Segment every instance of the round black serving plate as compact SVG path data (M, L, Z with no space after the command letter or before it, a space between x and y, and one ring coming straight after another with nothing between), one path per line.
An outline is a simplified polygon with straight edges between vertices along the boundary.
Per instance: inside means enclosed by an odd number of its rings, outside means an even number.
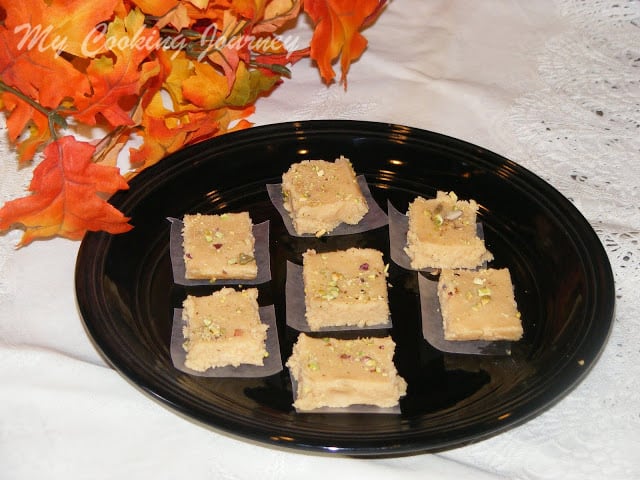
M307 121L256 127L210 140L177 152L130 181L130 189L114 195L111 202L131 218L134 229L125 234L88 233L81 245L76 266L76 296L87 333L108 363L147 394L182 415L211 428L257 442L308 451L361 456L396 455L443 450L474 442L521 424L553 405L583 379L606 343L614 313L614 286L610 263L597 236L578 210L551 186L518 164L477 146L439 134L398 125L353 121ZM185 287L173 284L169 251L169 223L166 218L195 212L210 213L249 211L255 224L269 219L272 280L259 286L259 303L275 305L282 358L285 362L299 333L285 325L285 261L299 262L305 249L330 250L355 246L379 248L390 262L387 227L348 236L297 238L288 235L264 185L277 182L292 163L307 159L333 159L341 155L350 158L357 173L365 176L375 199L386 212L388 199L402 212L415 196L433 197L437 190L455 191L460 198L474 198L479 204L486 243L496 258L489 266L510 268L525 331L524 339L513 344L510 356L447 354L433 348L422 338L417 273L406 271L391 262L389 297L393 326L389 332L397 344L395 364L409 385L398 414L297 413L293 408L289 370L263 378L207 378L191 376L172 367L169 350L173 309L179 307L187 294L208 294L215 286Z

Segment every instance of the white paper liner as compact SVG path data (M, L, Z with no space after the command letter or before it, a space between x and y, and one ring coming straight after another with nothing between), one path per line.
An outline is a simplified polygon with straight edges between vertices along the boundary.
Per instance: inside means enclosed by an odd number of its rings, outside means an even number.
M184 225L182 220L170 217L167 219L171 222L170 235L170 255L171 259L174 283L185 286L208 285L233 285L237 284L248 285L257 285L270 281L271 277L269 250L269 221L254 225L252 230L255 240L255 257L257 265L257 277L254 279L218 279L213 282L207 279L187 279L185 276L186 269L184 261L184 253L182 231Z
M437 286L438 282L427 278L423 274L418 274L423 337L427 342L437 349L444 352L451 353L479 355L511 355L511 341L449 341L444 338L443 321L440 308L440 304L437 292Z
M356 325L333 326L323 327L317 330L312 330L308 323L305 315L306 311L303 275L303 267L287 260L287 268L285 288L286 306L286 324L292 328L301 332L320 332L387 329L392 327L391 317L386 322L373 325L368 325L360 327Z
M411 265L411 260L404 249L407 243L407 236L409 225L409 220L407 215L400 212L389 201L387 202L388 208L389 231L390 247L390 256L393 262L404 269L430 273L438 273L440 268L431 267L427 267L420 269L414 269ZM482 225L479 221L476 225L476 231L479 238L484 239L484 234ZM487 262L483 262L482 267L486 267Z
M174 367L181 371L194 376L222 378L227 377L247 378L266 377L280 372L283 368L279 344L274 305L259 307L260 321L268 326L265 348L269 355L264 360L264 366L243 364L236 367L230 366L211 368L203 372L192 370L185 366L186 353L182 345L184 341L183 328L185 323L182 317L182 309L174 309L170 351L171 357Z
M315 414L320 413L324 414L341 413L390 414L401 414L400 404L390 407L379 407L374 405L356 404L345 407L321 407L310 410L299 409L294 407L297 413L306 413ZM297 382L291 374L291 380L294 403L297 398Z
M352 225L341 223L333 230L324 234L323 236L330 236L345 235L365 232L371 230L385 226L388 222L388 218L384 211L379 206L372 196L364 176L361 175L356 177L358 183L369 208L368 211L358 224ZM281 184L267 184L266 186L271 201L280 214L287 230L291 236L302 237L314 237L316 234L298 234L295 230L289 212L285 209L284 204Z

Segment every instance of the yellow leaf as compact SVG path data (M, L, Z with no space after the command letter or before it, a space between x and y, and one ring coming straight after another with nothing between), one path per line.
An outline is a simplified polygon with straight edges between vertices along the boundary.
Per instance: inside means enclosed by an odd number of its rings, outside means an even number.
M192 62L193 74L185 80L182 85L182 91L184 98L199 107L206 109L215 109L225 105L225 99L229 93L229 89L226 77L220 73L212 66L206 63L196 62Z

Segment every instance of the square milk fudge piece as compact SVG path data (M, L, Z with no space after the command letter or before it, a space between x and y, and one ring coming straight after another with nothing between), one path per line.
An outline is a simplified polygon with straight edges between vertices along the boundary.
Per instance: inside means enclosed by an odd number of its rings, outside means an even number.
M435 199L425 199L419 196L409 205L408 214L409 226L407 236L407 244L405 251L411 260L411 267L415 269L430 268L474 268L480 266L486 261L493 259L492 254L486 250L484 240L478 237L476 230L476 220L478 205L474 200L464 201L458 199L454 192L447 193L439 191Z
M446 340L518 340L522 337L523 329L520 316L514 296L514 292L509 270L505 269L467 270L442 270L438 284L438 295L443 321L444 336Z
M322 407L347 407L351 405L374 405L380 407L392 407L398 404L400 398L406 394L407 383L398 374L393 361L395 345L391 337L379 338L375 337L346 340L331 338L313 338L303 333L299 336L287 365L297 384L295 407L301 410L311 410Z
M185 269L185 278L190 279L209 279L213 281L217 279L255 279L257 275L257 265L254 252L255 244L252 228L252 220L247 212L239 213L226 213L219 215L185 215L183 219L184 226L182 231Z
M314 250L307 250L303 255L303 277L307 323L312 331L316 331L323 327L347 326L351 325L361 327L387 323L389 319L387 284L387 268L383 261L382 252L372 249L351 248L347 250L319 253Z
M358 224L368 211L368 206L359 186L351 162L346 158L341 156L333 162L321 160L306 160L292 165L282 178L283 203L285 208L289 213L296 232L300 234L315 234L319 236L330 232L340 224L345 223L353 225Z
M266 347L266 334L268 326L262 323L259 316L259 307L257 302L258 290L253 288L240 291L230 288L224 288L207 296L199 297L188 295L183 304L183 319L186 323L183 328L184 342L183 347L186 352L185 366L193 370L201 372L211 368L226 366L237 366L241 364L262 365L267 354Z

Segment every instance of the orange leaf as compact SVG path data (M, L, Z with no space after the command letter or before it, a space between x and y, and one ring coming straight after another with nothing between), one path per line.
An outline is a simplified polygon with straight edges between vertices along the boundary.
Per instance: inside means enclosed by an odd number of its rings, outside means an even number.
M16 36L18 41L23 42L23 47L32 50L46 50L51 57L59 50L81 57L86 57L84 45L87 38L91 37L93 42L92 49L98 49L102 44L101 35L92 35L97 24L110 19L118 2L118 0L61 0L0 0L0 7L6 11L5 27Z
M111 126L133 125L129 112L147 81L160 72L160 66L157 60L149 58L150 53L156 50L159 33L157 29L144 28L144 14L138 10L133 10L123 19L117 18L109 25L105 41L107 45L112 46L111 51L115 58L111 55L102 55L92 60L86 70L91 83L92 94L76 97L76 111L73 116L79 121L94 126L100 116L104 117Z
M266 0L232 0L231 3L230 9L239 16L248 20L255 21L263 16Z
M9 86L13 87L45 108L57 109L65 99L89 91L89 84L85 76L74 68L65 58L45 49L20 47L21 38L5 28L0 26L0 79ZM21 162L31 160L35 151L50 139L50 133L48 129L48 121L45 115L37 111L29 104L8 92L3 92L2 97L3 108L8 112L7 121L9 140L17 145Z
M132 4L136 5L144 12L151 15L160 17L165 15L171 10L177 6L179 2L178 0L130 0Z
M184 98L198 107L209 109L214 109L224 106L224 101L230 91L230 87L226 78L215 68L209 64L195 61L191 63L192 74L182 82L182 91Z
M252 28L252 33L270 33L274 32L288 22L298 16L301 4L301 0L271 0L265 7L263 18Z
M332 66L332 62L341 56L341 82L346 86L346 77L351 63L361 55L367 46L367 40L358 32L382 6L386 2L379 0L306 0L303 5L305 11L315 23L315 28L310 47L310 57L316 61L322 77L326 83L331 83L335 76Z
M7 127L9 135L9 140L17 146L18 157L21 164L31 160L40 146L48 142L51 138L51 133L49 130L48 118L42 113L36 110L28 104L9 93L2 94L4 108L10 113L7 118Z
M5 230L16 224L22 224L26 230L19 244L26 245L37 238L44 238L58 235L73 239L80 239L87 230L97 231L102 230L112 233L121 233L131 229L126 217L101 197L105 194L110 195L118 190L128 188L127 183L116 168L92 164L92 157L95 147L87 143L77 141L70 135L49 144L44 151L44 160L35 168L29 189L33 194L6 203L0 210L0 230Z

